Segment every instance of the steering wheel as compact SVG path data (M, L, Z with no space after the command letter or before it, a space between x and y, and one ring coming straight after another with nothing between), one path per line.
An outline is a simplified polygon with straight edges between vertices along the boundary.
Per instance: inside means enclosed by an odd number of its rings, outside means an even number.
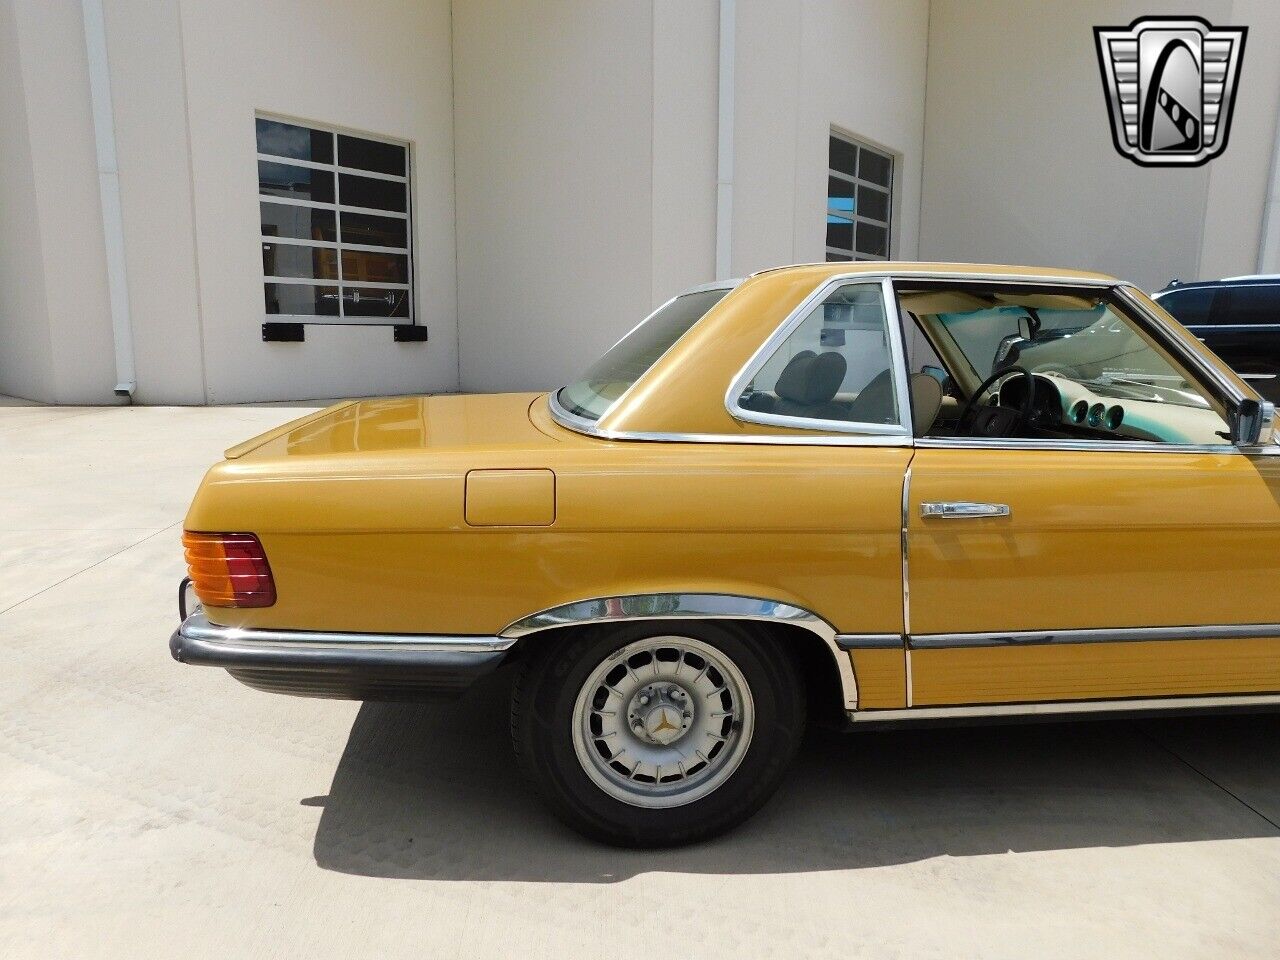
M956 434L963 436L1000 438L1013 436L1017 430L1030 422L1034 408L1035 386L1033 375L1021 366L1011 365L996 372L984 380L964 404L957 419ZM978 406L977 401L994 383L1012 374L1020 374L1026 378L1027 386L1019 409L1005 406Z

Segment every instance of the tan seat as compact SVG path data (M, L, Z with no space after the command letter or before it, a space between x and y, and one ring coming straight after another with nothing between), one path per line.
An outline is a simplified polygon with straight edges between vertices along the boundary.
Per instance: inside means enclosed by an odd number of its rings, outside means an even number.
M942 387L936 378L926 373L911 374L909 381L909 389L914 432L916 436L925 436L931 428L941 408L943 397Z

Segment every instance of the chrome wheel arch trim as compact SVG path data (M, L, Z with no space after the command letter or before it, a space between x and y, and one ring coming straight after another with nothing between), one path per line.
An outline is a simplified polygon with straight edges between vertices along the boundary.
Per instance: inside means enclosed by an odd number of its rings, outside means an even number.
M653 620L745 620L794 626L805 630L820 638L831 654L839 677L844 710L856 710L858 699L857 684L848 650L874 643L901 646L901 636L894 634L840 635L832 625L812 611L780 601L745 595L709 593L646 593L592 598L559 605L518 619L499 632L500 637L514 641L552 628ZM842 641L851 644L844 648Z

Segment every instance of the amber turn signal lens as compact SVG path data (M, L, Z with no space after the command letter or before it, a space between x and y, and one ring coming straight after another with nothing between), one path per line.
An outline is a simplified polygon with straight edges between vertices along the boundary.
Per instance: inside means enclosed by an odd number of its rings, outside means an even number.
M255 535L247 533L210 533L183 531L184 550L189 573L195 593L203 605L213 607L266 607L274 604L276 597L274 582L263 547Z

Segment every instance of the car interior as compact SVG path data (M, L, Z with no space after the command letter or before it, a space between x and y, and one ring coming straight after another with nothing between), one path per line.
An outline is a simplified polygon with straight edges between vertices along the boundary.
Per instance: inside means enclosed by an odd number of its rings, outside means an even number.
M1011 439L1119 440L1185 444L1226 444L1231 441L1224 406L1109 291L926 286L899 288L900 307L908 335L908 361L913 371L911 397L918 436ZM935 411L932 395L922 393L922 373L935 380L943 393Z

